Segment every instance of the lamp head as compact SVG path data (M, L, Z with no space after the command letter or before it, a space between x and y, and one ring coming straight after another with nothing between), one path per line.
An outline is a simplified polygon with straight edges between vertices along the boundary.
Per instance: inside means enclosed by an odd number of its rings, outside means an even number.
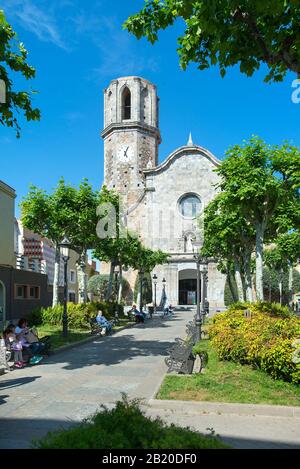
M64 236L63 240L60 242L59 246L60 252L63 257L68 258L69 256L71 245L71 244L67 236Z

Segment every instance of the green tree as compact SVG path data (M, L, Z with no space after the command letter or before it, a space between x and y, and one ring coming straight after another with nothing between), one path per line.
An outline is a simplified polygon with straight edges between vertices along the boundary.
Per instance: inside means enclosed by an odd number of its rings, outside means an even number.
M218 268L227 274L227 280L233 298L238 294L236 300L244 301L244 282L247 301L252 302L252 286L251 255L254 249L255 241L255 233L250 224L239 210L228 203L228 194L225 192L221 192L209 203L204 212L204 242L201 251L202 256L215 258L219 262ZM236 287L234 287L232 280L232 270L234 274Z
M277 288L279 291L279 301L282 306L283 294L283 281L284 275L287 271L288 266L280 251L277 246L272 248L265 249L264 256L264 264L269 268L270 274L269 280L271 281L273 272L275 273L277 280Z
M153 298L152 289L152 282L151 273L149 272L145 272L142 279L143 284L142 295L142 299L143 305L148 304L146 303L151 303ZM134 289L134 301L138 303L139 305L140 301L139 299L140 291L140 278L139 274L136 278Z
M89 279L87 289L88 291L96 296L100 297L101 301L105 299L105 293L106 293L109 281L109 275L103 274L99 274L101 275L95 275ZM128 281L124 278L122 278L122 298L125 299L128 295L130 292L130 285Z
M103 274L99 274L101 275L95 275L91 277L88 281L87 290L88 292L93 294L94 295L100 297L101 300L104 300L106 290L108 285L109 279L109 275Z
M95 258L105 262L110 263L110 270L109 281L107 287L107 291L105 299L108 301L112 293L113 280L116 267L119 266L119 291L118 298L121 299L123 285L122 281L123 275L123 268L132 267L134 260L141 248L141 244L138 238L127 232L125 237L106 238L98 241L97 245L93 252Z
M138 289L137 302L140 309L142 309L143 303L148 300L152 302L152 286L151 273L156 266L166 263L168 259L168 255L160 250L152 250L141 245L140 248L133 259L131 266L136 270L138 270L139 274L136 281L139 286ZM145 297L144 295L143 280L145 278Z
M300 5L298 1L276 0L263 1L255 0L145 0L145 6L139 13L129 17L123 26L138 38L145 37L153 44L158 40L158 32L174 24L177 19L183 21L184 27L184 32L178 39L178 52L181 66L184 70L193 61L201 71L217 64L223 77L228 67L238 64L242 73L250 76L264 64L268 66L268 72L264 81L282 81L287 72L291 71L300 76Z
M280 295L282 298L282 303L286 304L290 303L290 293L294 294L300 292L300 274L295 268L293 271L293 279L291 288L290 286L290 279L289 272L283 271L281 279L282 283L282 292L280 292L279 284L278 271L272 269L266 266L263 270L263 278L265 294L267 300L271 302L280 302Z
M118 194L112 190L108 190L104 184L101 190L100 203L97 212L99 220L97 227L97 237L93 253L95 258L105 262L110 263L110 271L109 280L105 297L106 301L110 299L112 292L115 270L118 265L120 266L119 279L119 299L122 295L122 278L123 274L122 267L126 265L127 259L135 248L135 239L126 230L124 226L124 221L121 216L121 200Z
M60 260L59 244L65 234L70 239L72 249L78 253L79 257L77 262L78 268L78 277L80 297L80 302L85 302L87 298L87 293L86 289L87 283L85 268L86 257L88 249L92 249L96 243L97 210L101 197L100 192L94 192L92 188L88 183L86 179L81 183L78 189L65 183L64 179L61 179L53 192L49 194L38 188L32 186L28 194L23 200L21 204L21 220L25 227L38 234L51 240L56 251L54 275L53 296L53 306L57 305L58 301Z
M263 300L263 250L265 241L271 241L281 233L293 228L296 221L295 212L298 213L299 201L299 191L291 182L291 177L285 178L273 162L273 156L276 163L282 156L282 161L287 161L287 156L291 149L286 145L281 147L268 145L257 137L253 137L249 142L245 142L242 146L236 145L226 153L227 157L217 170L221 178L219 188L227 194L226 198L229 209L239 212L255 231L256 241L255 249L256 253L256 293L258 299ZM300 162L300 154L298 150L297 155L298 162Z
M110 278L107 289L106 300L108 301L111 296L115 268L119 265L119 288L118 301L121 302L123 284L122 280L124 267L138 270L151 271L157 264L163 263L168 257L160 251L153 251L144 247L138 237L134 234L129 232L125 225L125 222L122 216L122 201L117 193L113 191L109 191L104 185L102 189L101 203L98 212L99 219L100 234L98 229L99 238L92 255L97 259L110 263Z
M0 99L0 123L4 126L10 127L15 129L17 138L20 138L20 127L18 119L18 113L22 112L28 121L36 121L40 120L40 110L32 107L32 96L36 91L17 91L14 86L13 77L18 81L16 75L18 73L27 80L35 78L35 69L27 63L27 59L28 53L22 42L19 42L17 35L7 21L4 14L3 10L0 10L0 87L3 86L5 101L3 104Z
M69 186L66 186L62 178L52 194L47 194L45 191L34 186L31 186L28 195L24 197L21 203L21 221L25 227L39 235L48 239L53 243L55 250L55 261L53 291L53 306L58 305L60 258L59 244L65 233L70 231L73 224L73 204L69 204L69 201L73 201L74 197L74 189Z
M135 236L128 231L126 231L122 237L108 238L99 241L99 244L93 252L93 256L101 261L110 262L111 264L111 268L110 277L113 277L115 267L118 265L120 268L119 280L121 283L123 267L130 268L137 270L142 270L145 272L149 272L153 270L156 265L164 263L167 259L167 255L159 251L154 251L143 246L139 238ZM111 297L111 289L108 284L108 291L106 297L106 301ZM120 289L119 291L119 301L120 299Z
M87 300L87 282L86 267L87 251L95 246L97 242L96 228L98 220L97 209L102 200L103 194L98 191L94 191L92 187L88 182L85 178L78 189L74 190L72 199L63 202L68 203L72 211L72 225L69 229L67 234L75 251L80 255L77 263L79 292L79 302L84 304Z
M275 239L275 243L271 249L266 250L265 255L265 265L276 272L279 284L280 302L282 301L283 288L283 284L285 277L285 275L288 271L288 290L288 302L291 306L292 301L293 291L294 266L299 262L300 256L300 235L299 230L293 230L289 232L281 234Z

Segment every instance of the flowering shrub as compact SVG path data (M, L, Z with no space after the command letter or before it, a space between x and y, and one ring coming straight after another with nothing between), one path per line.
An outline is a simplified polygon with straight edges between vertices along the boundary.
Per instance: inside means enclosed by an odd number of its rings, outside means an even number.
M260 368L276 379L282 379L295 383L300 383L300 318L287 313L284 308L263 307L263 312L259 309L259 304L249 305L246 310L233 305L227 312L216 315L213 324L210 328L209 335L220 359L231 360Z
M116 305L115 303L99 302L91 302L93 303L78 304L68 303L67 307L68 317L68 324L70 328L88 329L90 328L89 319L95 317L99 309L103 311L104 316L108 319L112 319L114 316ZM54 307L36 309L29 318L29 323L32 325L48 324L53 325L62 325L63 305L58 305ZM120 311L120 304L119 306L119 315L121 316L122 311Z

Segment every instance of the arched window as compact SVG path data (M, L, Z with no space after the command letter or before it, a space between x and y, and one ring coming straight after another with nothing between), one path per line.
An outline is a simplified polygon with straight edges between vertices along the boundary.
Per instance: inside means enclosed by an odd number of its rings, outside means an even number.
M126 120L131 119L131 95L130 91L126 86L124 90L123 89L122 100L122 120Z
M200 214L201 208L201 202L198 196L194 194L185 194L179 201L179 210L182 216L186 218L192 218L190 219L196 218L196 216Z

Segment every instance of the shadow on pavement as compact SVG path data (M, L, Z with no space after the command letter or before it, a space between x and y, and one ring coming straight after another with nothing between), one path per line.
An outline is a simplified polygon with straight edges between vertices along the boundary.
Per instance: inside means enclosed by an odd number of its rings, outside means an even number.
M42 363L45 365L49 365L67 362L62 368L68 370L83 368L95 365L100 365L109 366L119 364L125 361L133 359L137 357L143 357L168 356L167 350L173 345L173 341L138 340L134 335L128 335L124 336L114 335L101 339L95 339L95 341L87 344L78 345L77 347L56 355L51 356Z
M8 379L1 381L0 382L0 390L5 389L7 389L20 386L34 381L39 378L41 378L41 376L33 376L29 377L21 377L13 379Z
M49 431L53 431L67 429L78 424L79 423L68 420L40 419L14 419L6 418L1 420L0 425L0 449L20 449L33 447L32 440L37 440L44 437ZM295 443L289 443L265 439L266 440L260 440L253 438L224 437L220 436L222 440L233 448L238 449L299 449L299 444Z

